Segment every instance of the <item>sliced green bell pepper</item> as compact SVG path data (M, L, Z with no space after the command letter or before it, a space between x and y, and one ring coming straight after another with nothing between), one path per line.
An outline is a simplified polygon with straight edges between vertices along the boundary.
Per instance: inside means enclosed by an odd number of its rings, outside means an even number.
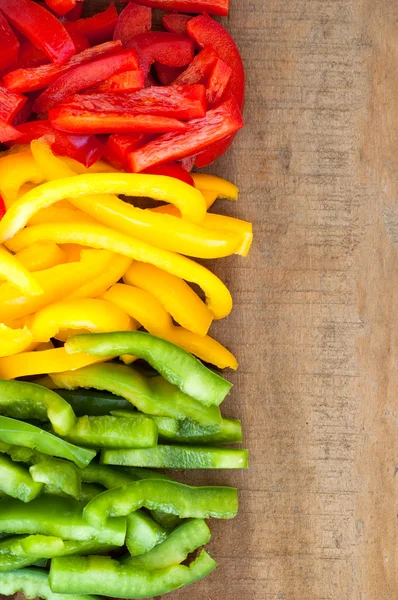
M80 593L85 592L119 598L150 598L162 595L197 581L213 571L218 564L203 550L200 555L188 566L176 565L155 571L142 570L128 567L108 557L101 557L97 556L85 557L56 558L52 561L49 578L51 589L56 592L65 593Z
M0 574L0 589L2 594L9 596L23 591L24 596L29 600L39 597L45 600L96 600L90 596L78 594L57 594L52 591L49 584L48 572L38 569L31 568L27 569L11 570Z
M42 453L70 460L80 467L87 466L97 453L95 451L79 447L71 444L33 425L14 419L0 416L0 440L8 444L17 445L42 452Z
M131 403L127 400L110 393L102 392L98 390L90 390L78 389L74 390L62 389L57 389L57 394L64 398L72 407L77 416L83 416L87 415L94 416L101 416L110 414L114 410L127 410L131 409Z
M109 415L99 416L84 416L78 418L75 425L64 438L68 441L85 447L94 448L109 448L113 449L122 448L144 448L156 446L158 437L157 426L153 420L141 414L137 418L133 419L113 416Z
M82 483L81 486L81 494L80 501L85 504L86 504L95 497L104 491L103 487L99 485L87 483Z
M82 352L99 356L117 356L130 354L143 359L159 372L166 380L175 385L184 393L194 398L206 406L213 405L220 405L233 385L206 367L196 358L180 347L161 338L139 331L130 331L128 332L119 332L75 335L69 338L65 345L66 350L71 353Z
M34 458L35 464L31 466L29 470L33 481L55 486L62 492L73 497L77 500L81 500L81 480L80 473L76 466L71 462L42 455L38 458Z
M136 556L147 553L166 538L167 534L166 530L146 513L138 509L127 517L127 524L126 545L131 555Z
M39 385L32 383L20 381L12 381L0 380L0 414L19 419L37 419L40 421L50 421L55 432L60 435L66 435L75 423L76 418L72 407L61 397L57 393Z
M98 464L94 461L80 471L81 478L83 482L92 483L98 483L108 489L119 487L135 481L139 478L137 477L126 469L119 469L116 467L110 467Z
M16 463L6 456L0 454L0 489L6 493L7 495L25 502L29 502L38 496L42 492L43 486L42 484L35 482L28 470Z
M196 487L184 485L176 482L163 480L151 480L147 479L128 484L121 487L112 489L104 492L89 502L83 511L83 518L95 527L102 527L107 521L108 517L125 516L142 507L158 510L177 515L182 518L203 518L212 517L225 519L232 518L237 514L238 506L237 489L225 487Z

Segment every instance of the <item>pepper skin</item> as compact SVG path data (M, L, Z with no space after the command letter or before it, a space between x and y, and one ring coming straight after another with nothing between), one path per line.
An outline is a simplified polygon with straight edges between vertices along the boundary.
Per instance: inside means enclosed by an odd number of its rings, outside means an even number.
M50 242L38 242L16 254L18 260L28 271L33 272L48 269L60 264L63 264L67 262L67 255L61 248L54 243Z
M16 257L0 246L0 278L7 281L21 292L29 296L42 295L43 291L34 276L32 276L28 270L20 263Z
M23 502L30 502L42 492L43 485L34 481L28 471L20 465L14 462L6 456L0 454L0 489L5 492L8 496L19 499ZM0 549L0 558L1 556L1 547Z
M32 344L32 334L26 326L21 329L10 328L0 322L0 358L14 355L24 351Z
M34 463L29 470L33 481L49 485L54 486L61 492L78 500L81 498L81 481L80 474L76 466L68 461L42 455L39 460L34 459Z
M120 418L113 416L107 415L105 416L87 416L79 417L75 425L64 438L71 443L94 449L101 448L118 449L123 448L145 448L156 446L158 437L156 423L151 419L141 414L137 419Z
M17 153L4 155L0 159L0 191L7 209L14 203L18 196L18 192L23 185L28 182L39 184L43 182L44 178L43 174L37 165L32 155L31 151L28 149Z

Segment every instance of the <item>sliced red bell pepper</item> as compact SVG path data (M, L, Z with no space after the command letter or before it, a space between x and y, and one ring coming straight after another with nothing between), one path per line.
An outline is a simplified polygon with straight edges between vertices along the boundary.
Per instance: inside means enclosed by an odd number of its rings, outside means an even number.
M142 147L130 153L129 158L129 164L131 172L140 172L154 165L166 163L199 153L220 140L231 135L239 130L244 124L239 107L235 99L232 97L208 112L205 118L190 121L185 132L163 135Z
M68 31L72 33L78 33L88 38L89 41L93 44L99 44L111 40L118 20L118 14L115 6L112 2L109 7L104 11L88 18L80 19L74 22L66 22L65 26Z
M11 140L15 140L19 138L20 134L18 130L0 118L0 142L3 143L7 142Z
M130 2L123 10L120 14L117 22L113 36L113 39L118 39L125 43L138 34L150 31L152 24L152 11L150 7L140 6L134 2Z
M60 65L65 64L76 52L72 39L61 22L49 11L31 0L0 0L0 9L13 26L30 40L34 45L38 47L46 53L55 64Z
M204 13L222 16L227 16L229 9L229 0L135 0L136 3L154 8L163 10L180 11L191 13Z
M171 66L179 67L187 65L192 61L194 54L194 46L192 41L188 38L165 32L152 31L147 33L139 34L126 43L126 47L136 49L140 62L141 69L147 74L152 64L156 61Z
M107 142L104 155L105 159L109 161L115 167L127 170L128 165L127 158L129 153L139 147L147 143L153 139L153 136L149 136L144 133L136 133L129 135L120 135L118 134L110 135Z
M45 2L51 10L61 17L65 15L72 10L73 10L77 3L77 0L45 0Z
M174 84L185 84L204 83L210 75L212 70L218 59L218 57L212 46L207 46L198 53L186 69L177 78L174 82Z
M4 76L4 83L8 89L19 92L27 92L41 89L48 86L65 73L80 65L88 63L102 57L113 53L122 49L122 45L120 41L111 41L95 47L87 49L73 57L64 65L60 67L52 64L44 65L35 68L23 69L18 69L9 73Z
M120 52L77 67L62 75L43 92L34 103L33 110L39 113L43 113L56 106L65 99L79 91L89 87L107 79L113 75L138 68L138 60L136 52L132 49L128 49Z
M195 164L195 162L196 156L189 156L191 157L186 157L182 159L181 159L180 163L183 168L188 172L191 172Z
M171 164L153 166L149 168L144 170L143 173L148 174L169 176L180 180L194 187L195 187L194 181L192 177L189 172L185 170L182 166L176 163L169 163Z
M109 78L90 89L90 93L112 93L116 94L137 91L145 87L145 79L143 71L139 70L130 70L113 76Z
M15 117L20 110L27 101L27 98L24 96L11 91L1 85L0 86L0 119L7 123L12 123Z
M16 114L14 117L13 121L13 125L16 127L25 123L30 117L32 113L33 104L33 100L31 99L27 99L27 100L21 108Z
M1 195L0 196L0 220L1 220L3 216L4 216L6 212L6 208L5 203Z
M94 135L69 135L54 128L49 121L40 120L25 123L17 127L20 136L18 143L25 144L29 144L32 140L44 137L46 138L55 154L62 156L68 156L74 159L88 167L98 161L104 154L104 147Z
M77 109L71 109L67 106L62 106L49 111L50 120L55 128L72 133L91 133L95 134L116 133L126 134L138 132L157 133L184 131L187 127L186 123L173 118L155 116L151 115L134 115L122 113L103 113L99 112L95 113Z
M155 61L154 66L157 77L161 85L167 86L176 80L179 75L183 72L184 68L182 67L173 67L156 62Z
M83 4L85 4L81 1L77 1L77 2L74 8L63 17L63 21L76 21L82 17L83 11Z
M27 40L21 43L16 64L14 69L22 69L35 67L46 64L49 62L48 56L41 50L33 45L30 41ZM80 53L90 47L88 40L82 36L77 34L70 35L71 36L75 45L76 51Z
M188 15L171 13L168 13L162 16L162 24L164 28L169 32L184 36L188 35L187 30L187 24L190 19L192 19L192 15Z
M221 100L225 92L233 70L222 60L218 58L211 72L206 89L206 96L209 107L212 107L218 104Z
M83 111L106 114L149 115L168 117L181 120L187 120L204 117L206 113L206 98L204 85L193 85L191 86L170 86L166 87L154 86L140 90L133 94L125 94L121 95L103 94L75 95L65 101L60 107L70 110Z
M17 61L20 44L18 40L4 15L0 11L0 38L1 42L0 51L0 71L12 66Z

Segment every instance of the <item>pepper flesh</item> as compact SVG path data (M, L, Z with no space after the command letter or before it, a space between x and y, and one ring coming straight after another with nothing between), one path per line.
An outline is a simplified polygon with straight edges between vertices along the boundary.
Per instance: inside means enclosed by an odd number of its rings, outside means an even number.
M39 597L45 600L94 600L90 597L79 594L54 594L51 589L48 580L48 572L38 569L31 568L25 569L11 570L4 573L0 573L0 587L3 594L10 596L19 592L23 592L24 596L30 600Z
M39 184L43 182L44 178L43 174L38 167L34 159L30 150L25 150L14 154L8 154L0 158L0 191L7 209L14 203L18 196L18 192L23 185L28 182Z
M67 262L67 254L58 246L52 242L38 242L16 254L18 260L28 271L33 272L48 269L54 266Z
M32 335L28 328L25 326L21 329L16 329L8 327L2 323L0 323L0 358L14 355L24 351L32 344Z
M79 500L81 496L81 484L80 473L74 464L68 461L43 456L30 467L29 471L33 480L40 483L54 486L62 492Z
M105 356L127 354L131 354L145 360L168 381L179 388L182 392L194 398L206 406L221 404L232 387L230 383L206 367L194 357L176 345L147 333L135 331L136 332L117 332L106 334L91 334L74 336L68 340L65 347L69 353L84 352L98 356Z
M69 32L82 35L88 38L91 44L99 44L111 39L118 19L118 14L115 6L112 2L107 9L102 12L97 13L91 17L80 19L66 25Z
M135 49L138 54L141 68L147 75L152 64L156 61L169 66L174 66L178 67L187 65L192 61L194 54L194 47L192 42L188 37L180 36L166 32L156 31L151 31L136 35L127 42L126 47Z
M8 22L2 13L0 13L0 38L2 41L2 47L0 51L0 70L2 71L13 65L17 61L20 44Z
M0 279L4 279L24 294L31 296L41 295L43 291L36 279L30 273L18 260L18 259L0 246Z
M79 417L74 427L64 436L67 441L90 448L145 448L157 445L157 428L155 422L151 419L141 415L136 419L121 418L107 415L105 416L87 416Z
M101 416L111 414L111 411L127 410L131 410L131 403L125 399L109 393L102 393L96 390L92 390L78 389L74 390L62 389L56 389L57 393L65 399L72 407L77 416ZM115 415L118 416L126 416L124 415Z
M166 530L147 514L141 510L137 510L129 515L127 518L127 524L126 545L131 556L137 556L145 554L152 550L155 546L163 541L167 535Z
M25 468L18 464L13 462L10 458L0 454L0 489L6 493L7 495L25 502L30 502L40 494L43 487L41 484L34 481L29 473Z
M134 2L130 2L123 10L120 14L114 32L113 39L120 39L125 45L131 38L140 33L144 33L150 30L152 25L152 12L150 8L141 6Z

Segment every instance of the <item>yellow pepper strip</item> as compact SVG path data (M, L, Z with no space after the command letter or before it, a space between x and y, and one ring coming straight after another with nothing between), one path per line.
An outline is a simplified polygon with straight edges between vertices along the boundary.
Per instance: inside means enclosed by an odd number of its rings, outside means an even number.
M33 341L42 342L46 342L57 335L61 330L70 329L95 333L116 331L131 330L131 320L129 316L125 311L105 300L87 298L83 299L67 300L58 302L44 308L39 311L28 320L28 325L33 337Z
M58 157L67 167L73 171L78 174L95 173L111 173L118 172L118 170L114 168L106 162L100 160L95 163L87 168L83 164L79 162L74 159L64 156L66 157Z
M201 225L206 229L213 231L224 231L230 233L228 234L235 233L238 237L239 235L240 243L236 250L236 254L243 256L247 256L253 240L253 230L252 223L232 217L213 213L207 213Z
M0 313L2 321L6 322L26 316L44 307L65 297L73 291L99 276L109 267L113 256L111 252L92 250L87 250L82 252L81 262L63 264L35 273L35 277L43 290L43 294L39 296L29 296L21 295L14 287L7 283L0 285Z
M87 247L77 244L64 244L62 247L63 251L66 253L67 257L67 262L76 262L80 261L82 249L83 250L87 249ZM90 294L89 296L86 297L90 297Z
M30 149L26 149L18 153L9 154L0 158L0 193L8 210L17 199L19 190L26 182L32 182L36 184L41 184L44 180L44 176L33 157Z
M166 214L178 217L182 217L180 212L174 205L167 204L157 207L149 209L152 212ZM218 192L210 190L200 190L205 200L207 211L214 203L218 197ZM202 221L201 226L204 225Z
M103 297L126 312L140 323L148 332L178 345L205 361L222 368L229 367L236 369L238 365L236 359L225 347L209 336L201 336L183 328L174 326L170 316L158 300L149 293L141 289L127 285L115 284Z
M20 329L12 329L1 323L0 324L0 357L10 356L22 352L27 348L28 348L32 341L32 335L27 327Z
M40 285L33 275L27 270L19 260L5 249L0 246L0 279L4 279L7 281L21 292L29 296L36 296L42 294L43 291Z
M191 173L196 187L200 190L209 190L218 192L216 197L235 201L238 199L239 191L238 187L226 180L216 176L202 173Z
M67 253L53 242L36 242L15 255L15 256L26 269L31 272L45 270L57 265L66 263L68 259Z
M69 202L61 201L61 202L41 210L30 219L28 225L35 225L44 223L70 221L93 222L93 219L81 211L70 204Z
M120 280L132 264L132 260L130 258L116 254L114 254L109 266L98 276L79 288L74 290L68 297L69 299L80 298L96 298L101 296L113 285Z
M61 372L78 369L98 362L103 362L112 358L97 357L91 356L83 353L72 355L66 353L65 349L62 347L43 351L23 352L13 356L0 358L0 378L8 380L20 377Z
M181 255L162 249L154 247L142 241L132 238L101 225L74 223L51 223L26 228L14 237L8 244L14 252L18 251L39 240L47 240L62 244L67 243L76 243L96 248L106 249L142 262L150 263L172 274L199 285L203 290L207 298L207 304L216 319L221 319L228 315L232 308L232 300L230 292L217 276L204 267Z
M148 292L158 300L168 313L172 316L175 321L185 328L200 335L206 335L213 319L213 315L206 305L188 284L182 279L151 264L134 261L124 276L124 282L128 284L139 288Z

